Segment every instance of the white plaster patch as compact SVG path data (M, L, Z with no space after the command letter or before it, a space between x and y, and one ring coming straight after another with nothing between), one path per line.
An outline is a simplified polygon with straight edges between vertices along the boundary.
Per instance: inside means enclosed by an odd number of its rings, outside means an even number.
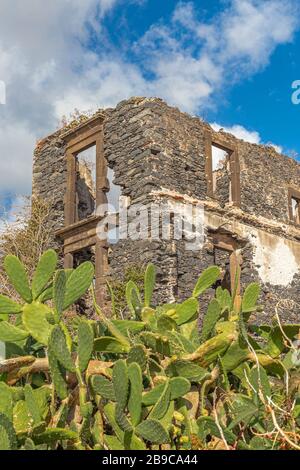
M264 283L269 283L272 285L288 286L292 282L293 278L299 269L299 264L298 264L290 243L286 240L263 233L258 232L256 237L253 233L251 237L254 247L254 263L259 266L258 269L259 276Z
M252 245L254 253L253 258L253 262L257 267L258 273L262 283L269 283L277 287L278 285L286 287L291 283L295 275L299 272L300 264L300 250L299 243L271 234L262 230L256 229L240 223L236 221L228 221L228 224L224 224L224 219L216 214L205 213L205 225L216 228L222 226L233 233L236 233L243 238L248 238Z

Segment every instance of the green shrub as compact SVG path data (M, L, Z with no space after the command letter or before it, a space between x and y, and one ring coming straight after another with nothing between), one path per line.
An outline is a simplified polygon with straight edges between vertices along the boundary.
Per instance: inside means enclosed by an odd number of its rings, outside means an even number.
M133 281L138 287L138 288L142 288L144 279L145 272L145 268L143 266L135 265L130 265L125 268L124 275L122 279L112 278L108 283L108 289L109 289L112 302L112 306L113 314L116 318L123 318L126 314L128 307L126 300L126 291L127 285L129 281Z
M126 320L105 318L98 305L94 304L98 321L79 319L76 334L71 336L64 322L64 311L91 288L94 272L93 265L87 261L74 270L56 270L57 255L50 249L41 258L31 281L20 261L14 256L6 256L4 267L12 285L23 300L17 303L4 295L0 295L0 340L6 343L7 359L0 363L0 449L92 449L96 450L113 449L299 449L300 439L299 427L300 421L299 368L294 340L298 338L300 325L258 325L248 324L250 314L261 310L257 303L260 287L253 283L245 289L239 312L230 293L219 288L210 303L200 333L197 326L201 295L214 283L221 273L217 267L210 267L200 276L191 298L177 304L152 306L152 297L155 281L155 268L150 264L145 271L143 290L132 280L128 282L124 294L131 318ZM9 322L10 314L14 319L14 323Z

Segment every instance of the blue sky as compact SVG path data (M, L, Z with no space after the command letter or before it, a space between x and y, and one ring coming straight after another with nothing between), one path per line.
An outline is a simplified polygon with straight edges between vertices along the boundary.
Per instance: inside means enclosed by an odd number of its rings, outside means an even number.
M300 34L295 27L295 34L292 40L278 46L270 56L268 64L256 73L242 80L232 87L225 85L219 96L220 100L214 109L199 109L198 113L207 120L219 123L228 127L238 124L252 131L258 132L264 142L273 142L282 147L284 152L289 154L300 153L299 127L300 123L300 106L295 106L291 100L291 84L300 77ZM150 25L158 23L169 23L174 11L179 2L175 0L152 0L141 3L140 8L132 4L109 15L105 24L115 45L121 49L124 41L136 41L148 31ZM196 0L192 2L186 1L181 4L193 3L198 17L208 22L216 15L223 11L230 2L205 0ZM132 60L136 60L134 56L128 49L126 52ZM295 17L299 13L295 5ZM256 4L268 3L260 1Z
M220 126L251 142L270 143L280 147L285 154L296 156L300 151L299 135L300 107L291 103L292 82L300 79L300 25L299 2L295 0L87 0L54 0L46 3L42 0L15 0L13 7L11 0L0 0L0 80L6 84L6 105L0 104L0 190L1 204L8 212L16 196L30 193L32 156L36 140L56 129L62 115L68 115L76 108L85 111L114 105L119 101L134 95L158 96L185 111L202 117L216 127Z

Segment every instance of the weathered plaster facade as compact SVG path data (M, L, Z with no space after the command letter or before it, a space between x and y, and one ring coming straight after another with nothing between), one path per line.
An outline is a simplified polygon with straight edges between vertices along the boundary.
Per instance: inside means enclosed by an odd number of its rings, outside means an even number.
M257 279L262 285L261 303L265 306L260 321L272 318L277 307L282 319L299 322L300 314L300 227L291 217L293 211L292 204L297 204L297 199L291 200L300 187L300 165L295 161L276 152L274 148L247 143L221 131L217 133L206 123L197 117L192 117L158 99L133 98L120 103L115 109L101 110L85 124L84 132L92 127L95 119L102 128L102 138L98 152L114 173L114 183L120 187L123 196L127 196L128 207L133 208L140 204L163 202L187 204L203 204L205 209L205 242L202 248L196 251L186 250L185 240L120 240L114 245L103 243L96 250L96 263L101 264L100 281L104 284L105 277L109 275L121 277L125 267L131 264L153 262L158 268L157 299L167 301L188 297L200 273L208 266L215 263L224 268L225 276L231 251L237 253L241 262L241 281L243 286ZM33 178L33 195L49 200L52 204L55 215L49 227L53 234L66 231L66 215L65 208L68 191L68 142L80 134L83 124L72 130L63 129L41 141L35 150ZM109 189L107 178L107 168L102 165L103 176L98 174L96 196L97 204L106 200ZM211 164L212 144L227 152L220 167L215 171ZM71 220L73 240L81 240L77 220ZM89 218L89 243L94 242L93 221ZM203 309L210 293L202 301ZM62 243L56 238L54 243Z

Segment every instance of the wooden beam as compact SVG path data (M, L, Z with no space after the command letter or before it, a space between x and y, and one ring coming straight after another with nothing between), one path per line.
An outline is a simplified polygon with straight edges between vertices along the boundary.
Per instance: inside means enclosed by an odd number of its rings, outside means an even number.
M73 269L74 265L74 258L72 253L65 253L64 258L64 269Z
M230 156L230 161L231 183L231 195L232 201L235 206L240 207L241 201L240 177L240 167L237 149L236 148Z
M241 297L241 286L240 273L242 261L241 255L239 250L235 250L230 256L230 268L231 288L231 292L233 293L235 289L236 284L237 282L237 287L236 291L235 302L234 301L235 310L238 311L240 310L242 298Z
M207 131L205 134L205 169L207 184L207 194L209 197L213 197L213 182L212 161L212 142L211 133Z
M76 158L71 152L67 152L66 159L67 157L67 184L65 200L65 226L69 226L75 222L76 214Z

